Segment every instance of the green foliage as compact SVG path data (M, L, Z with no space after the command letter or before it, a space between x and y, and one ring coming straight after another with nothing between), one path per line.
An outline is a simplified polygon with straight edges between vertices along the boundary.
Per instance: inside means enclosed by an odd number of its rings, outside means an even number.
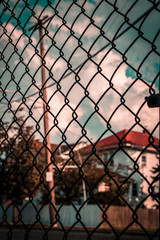
M89 203L94 204L96 204L98 202L99 204L106 205L106 204L108 205L112 204L110 205L117 206L124 206L125 204L123 200L116 194L116 192L111 191L107 191L105 192L99 192L95 194L94 195L92 199L91 199Z
M1 159L0 164L0 181L1 195L5 196L7 200L11 200L13 203L18 204L24 199L28 197L32 198L38 194L39 189L39 185L40 179L44 165L44 154L37 151L40 142L35 138L33 128L32 126L27 126L24 122L23 117L19 117L10 125L6 123L0 129L0 140L1 150L0 155Z
M55 188L56 204L60 204L63 203L67 205L71 203L69 202L75 201L79 201L80 197L82 197L82 180L79 175L78 170L72 169L67 169L67 171L62 171L56 169L54 172L54 180ZM50 196L49 192L46 187L45 189L44 186L41 190L42 194L42 196L39 202L39 204L49 204L49 200Z
M86 173L88 173L87 180L90 184L92 188L98 184L96 183L104 183L108 188L108 190L104 192L97 192L94 194L89 202L89 203L96 204L97 202L100 204L107 204L123 206L124 205L124 201L119 197L118 192L120 188L121 193L121 197L122 195L124 199L125 197L125 193L128 191L130 182L126 183L128 184L123 184L123 180L124 180L118 172L109 171L108 173L104 173L106 172L102 169L91 169Z
M151 194L151 195L153 199L154 201L155 199L156 204L155 202L155 207L158 208L159 208L160 202L160 195L159 190L160 174L160 166L158 163L156 167L153 167L152 171L151 172L153 173L152 180L153 178L152 185L152 189L154 189Z
M86 161L86 157L85 153L81 150L81 161L75 151L74 158L68 162L67 166L71 165L71 168L61 169L60 167L58 170L58 165L63 166L63 160L59 155L55 156L57 167L54 172L54 179L56 200L56 204L69 204L74 201L78 202L83 199L83 184L85 181L86 189L86 193L88 197L92 191L94 199L91 199L87 202L91 204L96 204L96 201L102 204L107 204L112 203L112 205L124 205L124 201L120 198L117 192L120 188L122 197L124 197L129 188L130 182L123 184L124 179L119 172L113 172L112 169L106 173L105 168L97 168L98 161L95 157ZM47 190L43 188L42 200L41 198L40 204L49 204L49 194ZM100 193L102 192L97 193L97 188L100 183L104 183L109 188L109 192ZM83 162L85 164L81 167ZM77 168L72 168L73 166Z

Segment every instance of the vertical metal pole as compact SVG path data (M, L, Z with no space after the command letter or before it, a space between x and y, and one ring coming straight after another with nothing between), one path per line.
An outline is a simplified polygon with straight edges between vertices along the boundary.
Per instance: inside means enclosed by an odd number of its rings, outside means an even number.
M84 179L82 179L82 185L83 193L84 203L86 200L86 187ZM79 150L77 150L78 159L79 159L81 166L82 164L82 160ZM86 206L86 203L85 204Z
M51 197L49 206L50 210L50 214L51 224L55 224L56 222L55 213L56 215L55 208L55 201L54 182L54 176L53 167L51 163L51 146L49 132L50 128L49 127L49 122L48 111L46 107L47 101L48 101L47 94L47 90L45 86L44 88L46 81L46 76L44 62L44 52L43 33L43 29L41 25L40 25L39 29L40 41L40 52L42 60L41 59L42 65L41 70L42 76L43 94L44 103L43 104L44 122L44 129L45 137L47 144L47 148L45 148L45 153L46 163L48 167L48 172L52 173L52 179L48 182L48 186L50 193L50 197Z

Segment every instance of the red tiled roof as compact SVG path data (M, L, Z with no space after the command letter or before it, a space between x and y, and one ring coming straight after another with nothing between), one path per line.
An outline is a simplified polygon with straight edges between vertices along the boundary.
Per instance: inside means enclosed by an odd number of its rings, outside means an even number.
M125 144L128 143L134 145L143 147L148 146L152 141L153 143L153 138L152 140L151 138L149 142L149 135L147 132L139 132L126 130L122 130L114 135L112 135L101 140L95 145L96 149L100 149L106 147L118 146L120 142L120 141ZM159 139L154 137L154 141L153 145L158 146L159 144ZM91 150L93 146L91 145L88 146L83 149L86 151ZM152 145L149 146L152 147Z

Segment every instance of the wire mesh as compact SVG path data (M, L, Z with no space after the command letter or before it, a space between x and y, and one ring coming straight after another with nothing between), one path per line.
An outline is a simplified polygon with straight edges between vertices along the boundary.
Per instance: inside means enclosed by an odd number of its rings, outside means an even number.
M0 204L0 223L1 229L5 229L4 239L15 239L15 229L21 226L24 232L20 239L32 239L32 233L37 225L41 227L41 239L50 239L52 229L62 230L62 239L73 239L71 234L77 227L85 232L85 239L94 239L98 231L106 230L106 237L108 232L112 232L115 239L123 239L124 234L128 231L139 231L143 233L144 239L158 239L159 227L159 140L160 133L159 107L149 108L147 104L148 96L159 96L160 68L160 50L159 46L160 36L159 21L160 1L152 0L117 1L111 0L92 1L80 0L67 1L63 0L47 1L4 0L0 2L1 7L0 30L1 39L0 52L1 65L0 98L1 111L0 118L0 185L1 189ZM65 208L70 220L69 225L62 215ZM48 213L48 223L44 220ZM126 215L126 222L121 216ZM94 218L96 222L89 223ZM31 214L27 220L27 213Z

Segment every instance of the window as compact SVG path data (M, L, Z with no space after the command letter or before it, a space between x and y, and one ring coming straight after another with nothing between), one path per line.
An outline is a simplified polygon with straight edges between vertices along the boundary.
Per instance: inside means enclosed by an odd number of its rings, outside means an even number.
M156 196L157 195L155 190L155 186L151 186L151 194L152 200L155 200Z
M133 183L132 186L132 196L138 197L136 196L138 195L137 188L137 183Z
M142 156L142 168L146 166L146 156Z
M114 166L114 159L111 159L110 162L110 166Z
M154 193L155 191L155 186L151 186L151 192Z
M109 154L107 153L104 154L104 159L108 159L109 158Z
M110 157L112 157L114 153L112 150L110 153Z

